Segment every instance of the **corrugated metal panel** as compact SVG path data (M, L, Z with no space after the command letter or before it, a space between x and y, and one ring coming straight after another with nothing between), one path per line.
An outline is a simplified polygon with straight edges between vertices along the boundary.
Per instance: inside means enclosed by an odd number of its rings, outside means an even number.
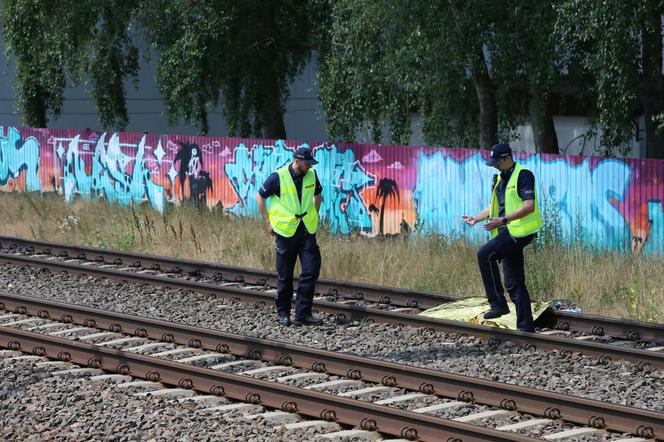
M124 205L147 200L157 211L169 204L179 204L188 199L211 208L220 204L230 213L240 216L257 216L254 194L269 174L291 159L292 151L303 142L135 133L104 133L89 131L3 127L0 131L0 185L2 190L57 192L68 202L76 198L104 198ZM461 215L477 213L488 204L495 170L483 164L488 152L468 149L359 144L355 145L309 142L320 165L315 167L325 191L321 217L332 232L342 234L359 231L367 235L401 235L412 231L438 234L479 243L487 238L481 228L470 229L463 224ZM518 153L516 158L535 173L548 232L556 232L565 243L583 242L587 247L664 255L664 161Z

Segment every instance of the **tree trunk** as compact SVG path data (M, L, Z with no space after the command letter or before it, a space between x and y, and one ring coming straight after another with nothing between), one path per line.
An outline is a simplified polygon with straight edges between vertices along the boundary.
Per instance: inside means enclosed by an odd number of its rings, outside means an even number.
M645 124L646 158L664 159L664 133L657 130L657 124L653 122L653 117L658 114L664 112L664 83L662 77L662 44L661 11L657 10L649 1L649 9L642 33L643 41L643 77L641 87Z
M41 86L35 86L36 92L24 101L24 109L22 109L23 116L22 117L23 122L26 126L40 128L45 128L48 122L47 117L47 109L45 97L45 92Z
M286 132L284 122L284 113L282 103L281 91L277 84L276 78L273 74L265 72L267 86L263 89L261 98L262 103L261 114L261 120L263 128L263 133L266 138L279 139L286 139Z
M530 86L529 118L532 128L536 152L543 153L559 154L559 148L557 136L555 129L551 108L553 103L551 96L547 97L546 102L544 102L541 91L532 80Z
M497 141L497 130L498 126L497 115L497 107L493 82L490 78L482 50L479 54L474 63L472 69L472 79L478 99L479 109L480 147L487 149L491 148Z
M261 124L264 137L275 139L286 139L286 132L284 122L284 110L282 88L277 74L279 68L276 64L279 58L272 55L272 51L279 50L273 42L279 41L278 27L275 21L274 3L266 2L264 7L260 8L263 27L263 34L270 43L260 45L260 58L263 62L260 71L256 73L260 76L261 90L259 99L261 104Z
M386 195L383 199L381 206L379 224L379 235L383 236L384 232L384 214L386 203L387 196L386 198Z
M200 129L200 135L206 136L209 132L209 126L208 113L206 107L206 103L202 93L198 93L198 100L196 104L194 104L198 107L197 114L199 119Z
M644 98L643 102L644 106L645 131L646 151L646 158L664 159L664 135L656 123L652 121L654 116L664 111L664 106L662 106L661 99L653 98Z

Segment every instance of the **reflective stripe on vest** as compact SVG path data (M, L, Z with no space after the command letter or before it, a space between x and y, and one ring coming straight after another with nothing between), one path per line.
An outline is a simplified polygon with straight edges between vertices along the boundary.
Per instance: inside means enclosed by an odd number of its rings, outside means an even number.
M278 234L285 237L292 237L295 233L300 222L303 222L308 232L312 234L316 232L318 225L318 214L315 208L313 200L316 184L316 175L314 170L311 168L303 178L302 189L302 202L299 200L296 187L289 171L289 167L286 166L276 171L279 177L280 187L280 196L274 195L270 197L268 216L273 229Z
M524 217L517 220L510 221L507 225L509 233L514 237L524 237L537 232L542 228L543 222L539 208L537 192L535 188L534 211ZM522 170L526 170L517 162L505 190L505 215L509 214L520 208L524 201L518 196L518 176ZM499 211L499 206L497 196L497 189L501 179L499 175L497 181L493 189L490 210L490 218L498 217ZM491 237L495 237L498 233L498 229L493 229L490 233Z

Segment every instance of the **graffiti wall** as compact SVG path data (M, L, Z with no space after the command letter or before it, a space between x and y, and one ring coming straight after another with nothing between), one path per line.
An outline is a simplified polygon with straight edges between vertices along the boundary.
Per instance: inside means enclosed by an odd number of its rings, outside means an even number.
M367 236L433 233L477 243L487 239L483 229L464 226L461 215L475 214L488 204L495 170L483 164L488 152L467 149L319 143L136 133L113 133L0 126L0 189L4 191L57 192L69 203L77 198L103 199L122 205L148 203L158 212L170 205L192 204L204 208L221 208L231 216L259 216L254 198L258 189L271 172L290 161L294 150L303 144L310 147L319 163L316 168L323 190L322 220L332 233L344 235L356 232ZM588 247L664 256L664 161L530 154L518 154L516 159L534 172L547 228L556 232L560 240L570 243L582 243Z

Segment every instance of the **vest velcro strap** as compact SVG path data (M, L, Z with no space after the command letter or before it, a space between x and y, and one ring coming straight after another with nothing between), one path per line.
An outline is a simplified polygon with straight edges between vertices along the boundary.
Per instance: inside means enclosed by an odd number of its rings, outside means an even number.
M305 212L301 214L294 214L295 218L300 219L304 218L304 216L306 216L308 212Z

